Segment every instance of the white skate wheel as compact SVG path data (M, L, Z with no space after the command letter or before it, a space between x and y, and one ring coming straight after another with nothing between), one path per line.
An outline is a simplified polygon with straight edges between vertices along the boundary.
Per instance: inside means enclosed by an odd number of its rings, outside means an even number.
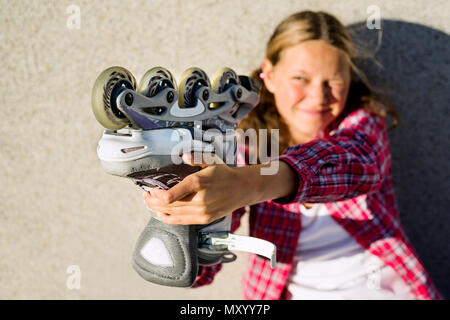
M176 82L173 76L170 71L162 67L154 67L146 72L142 78L139 84L137 92L144 95L148 97L152 97L158 94L159 92L167 87L177 90Z
M212 90L219 94L227 90L230 86L234 85L239 84L239 78L237 74L232 69L227 67L224 67L217 70L214 74L212 78ZM221 103L211 103L210 108L214 109L215 108L219 107Z
M123 89L136 89L136 82L134 76L126 69L118 66L114 66L105 70L98 76L93 87L91 99L92 109L97 120L103 127L112 130L117 130L122 128L129 124L128 118L117 108L116 101L117 97Z
M198 68L193 67L184 71L180 77L179 86L178 93L179 91L179 99L178 104L180 108L190 107L194 107L196 101L195 92L201 87L205 86L210 87L209 79L206 73L202 70Z

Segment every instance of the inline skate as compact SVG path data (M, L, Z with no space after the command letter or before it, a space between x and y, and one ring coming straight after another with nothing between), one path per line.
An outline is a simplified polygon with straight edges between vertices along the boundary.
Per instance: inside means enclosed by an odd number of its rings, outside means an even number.
M97 153L102 166L107 173L131 179L136 185L148 191L152 188L170 189L188 175L198 171L201 167L184 164L181 159L182 152L213 153L230 166L236 165L236 137L234 131L242 118L258 104L260 85L259 81L246 76L238 76L231 68L221 68L215 74L211 83L206 73L198 68L190 68L183 72L178 85L169 70L159 67L148 69L137 86L134 76L124 68L116 66L104 70L98 77L92 90L92 109L97 120L105 129L98 144ZM150 220L137 241L133 255L133 266L139 275L148 281L162 285L181 287L190 287L194 282L200 265L209 265L234 261L236 257L230 250L238 250L257 253L270 259L275 268L276 247L266 240L230 234L231 215L206 225L168 225L159 220L156 212L152 212Z

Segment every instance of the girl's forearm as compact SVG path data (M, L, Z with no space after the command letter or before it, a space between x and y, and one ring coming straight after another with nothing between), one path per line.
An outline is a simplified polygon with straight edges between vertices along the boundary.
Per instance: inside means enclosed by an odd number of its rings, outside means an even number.
M298 179L297 175L291 167L283 161L277 161L277 163L274 162L265 164L252 165L236 168L238 175L241 179L241 186L249 188L248 190L244 190L247 200L247 205L250 205L286 196L297 191L295 189L297 185L296 179ZM270 166L275 167L278 165L278 170L275 170L273 174L262 174L261 171L270 167Z

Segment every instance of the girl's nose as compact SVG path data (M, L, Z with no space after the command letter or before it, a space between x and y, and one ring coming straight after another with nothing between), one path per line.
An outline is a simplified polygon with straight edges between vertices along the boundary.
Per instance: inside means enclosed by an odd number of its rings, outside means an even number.
M327 83L318 83L314 84L311 84L310 90L309 91L309 95L314 104L318 106L326 105L328 103L330 92L331 89Z

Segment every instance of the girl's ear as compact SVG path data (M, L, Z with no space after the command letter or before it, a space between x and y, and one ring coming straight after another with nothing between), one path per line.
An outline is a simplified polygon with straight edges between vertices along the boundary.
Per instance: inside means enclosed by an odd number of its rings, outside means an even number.
M265 85L268 91L273 94L274 91L273 78L274 67L270 61L271 60L265 59L262 63L261 70L262 68L262 77Z

